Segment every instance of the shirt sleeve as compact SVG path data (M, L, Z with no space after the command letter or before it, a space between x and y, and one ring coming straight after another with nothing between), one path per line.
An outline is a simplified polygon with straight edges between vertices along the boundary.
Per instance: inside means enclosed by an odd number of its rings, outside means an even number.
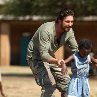
M50 34L45 30L43 30L39 32L39 50L42 60L47 62L50 58L51 58L53 57L49 54L50 42Z
M70 32L66 32L69 33L67 41L68 46L70 47L73 53L76 53L74 52L78 51L78 45L74 35L74 33L72 29Z

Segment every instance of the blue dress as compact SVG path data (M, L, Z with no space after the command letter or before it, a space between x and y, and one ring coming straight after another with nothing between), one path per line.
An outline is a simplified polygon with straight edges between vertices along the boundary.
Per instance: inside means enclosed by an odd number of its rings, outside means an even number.
M82 58L79 53L80 52L78 52L74 54L74 57L75 61L73 62L71 67L72 75L69 87L67 93L67 97L89 97L89 93L90 91L88 79L89 73L89 67L90 59L90 55L89 55L86 57Z

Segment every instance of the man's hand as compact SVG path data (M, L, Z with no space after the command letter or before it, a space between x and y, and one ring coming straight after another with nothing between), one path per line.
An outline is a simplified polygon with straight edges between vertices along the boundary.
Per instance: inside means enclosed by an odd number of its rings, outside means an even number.
M65 62L62 58L61 60L58 60L58 66L61 67L64 63L65 65Z
M64 73L64 76L67 72L67 68L64 60L62 59L58 61L58 66L62 68L61 71L63 75Z

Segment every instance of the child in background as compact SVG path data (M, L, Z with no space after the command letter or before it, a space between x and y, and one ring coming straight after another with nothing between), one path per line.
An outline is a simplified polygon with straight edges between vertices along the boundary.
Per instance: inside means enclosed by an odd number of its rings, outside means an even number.
M89 66L90 67L89 70L89 75L92 76L94 75L94 69L95 67L91 62ZM94 56L94 52L92 51L91 50L90 56L94 57L92 56Z
M95 67L94 72L96 76L97 74L97 67ZM94 58L96 58L97 60L97 50L94 54Z
M3 91L2 81L1 76L1 71L0 73L0 90L2 97L6 97ZM1 97L1 96L0 95L0 97Z
M89 65L92 61L97 67L97 59L94 59L96 58L90 56L89 53L90 53L92 48L92 44L90 40L86 39L83 39L79 42L78 47L79 51L69 57L65 60L65 64L64 64L65 66L68 62L73 61L71 65L72 75L70 83L68 89L67 93L67 97L89 97L90 92L88 79L89 73ZM63 69L65 68L61 68ZM63 71L65 70L61 70Z

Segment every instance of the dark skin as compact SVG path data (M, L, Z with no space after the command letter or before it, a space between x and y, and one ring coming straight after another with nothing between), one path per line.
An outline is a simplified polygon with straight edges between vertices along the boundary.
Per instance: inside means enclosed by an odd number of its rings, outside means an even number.
M64 60L65 62L64 66L63 64L62 67L62 73L65 74L66 74L66 64L69 62L74 60L74 56L72 55L70 56L66 59ZM84 58L84 57L88 56L88 55L91 51L91 49L87 49L83 48L84 49L79 49L79 52L80 56ZM96 68L97 66L97 58L91 57L91 62L95 64Z
M95 55L93 57L97 59L97 52L93 54ZM97 65L96 63L95 65Z
M0 90L2 97L6 97L6 96L3 91L2 84L0 81Z

